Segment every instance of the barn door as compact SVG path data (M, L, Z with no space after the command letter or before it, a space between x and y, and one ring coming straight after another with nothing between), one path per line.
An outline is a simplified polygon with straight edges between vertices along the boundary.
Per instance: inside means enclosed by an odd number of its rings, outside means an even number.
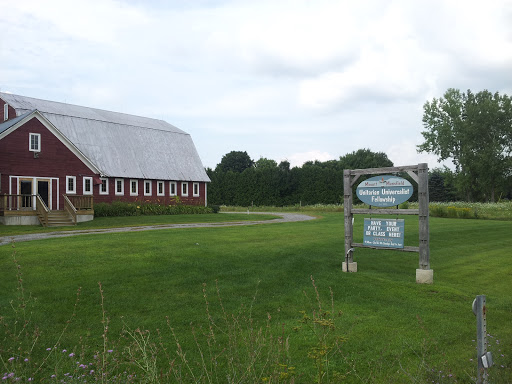
M23 179L19 181L19 192L21 196L21 200L19 204L20 204L21 208L31 208L32 206L32 179L27 179L23 180Z
M47 207L49 208L49 181L47 180L37 180L37 194L39 194L41 198L44 202Z

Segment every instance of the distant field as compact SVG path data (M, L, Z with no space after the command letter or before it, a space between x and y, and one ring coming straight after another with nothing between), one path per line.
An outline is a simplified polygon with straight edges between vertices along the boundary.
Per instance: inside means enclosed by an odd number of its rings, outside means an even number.
M116 357L109 362L118 375L109 382L128 382L125 372L137 374L140 381L179 382L176 375L163 375L172 367L180 367L183 382L238 382L266 382L270 376L256 374L270 368L279 371L274 382L423 383L469 383L476 374L475 351L476 321L470 307L475 295L487 294L487 323L495 365L490 371L494 382L512 382L512 222L504 221L431 218L431 266L434 271L434 285L415 284L415 270L418 266L418 254L356 249L354 257L360 271L353 274L342 273L343 243L343 213L314 211L320 219L304 222L227 228L179 229L76 237L35 241L0 247L0 314L9 325L13 317L10 301L16 298L16 271L12 253L21 266L24 293L37 298L30 322L39 326L40 334L28 360L44 364L37 377L63 379L75 362L92 364L98 372L105 360L94 359L93 355ZM119 336L122 328L150 330L146 359L141 353L132 355L134 335ZM4 350L17 343L0 331L0 355L4 366L0 373L9 372L13 352ZM406 245L418 245L417 218L406 219ZM104 327L98 281L102 284L106 315L109 319L107 343L103 344ZM258 359L244 375L233 368L246 355ZM361 241L363 217L355 217L355 241ZM179 341L178 347L167 323L166 315ZM180 350L186 352L187 366L179 356ZM59 353L45 351L57 344ZM136 366L135 361L149 361L149 365ZM79 286L80 299L72 316ZM17 373L24 367L21 359ZM150 368L154 359L157 369ZM217 298L217 285L222 302Z
M495 203L480 203L458 202L434 202L430 201L430 217L443 217L500 220L512 220L512 201L502 201ZM233 211L244 212L248 210L252 212L293 212L297 211L304 212L314 212L318 211L327 212L343 212L343 204L318 204L316 205L308 205L304 206L300 205L281 207L261 207L257 206L245 207L231 207L222 206L222 211ZM401 209L410 208L418 208L418 202L406 202L400 206ZM354 208L367 208L368 206L364 204L355 204Z

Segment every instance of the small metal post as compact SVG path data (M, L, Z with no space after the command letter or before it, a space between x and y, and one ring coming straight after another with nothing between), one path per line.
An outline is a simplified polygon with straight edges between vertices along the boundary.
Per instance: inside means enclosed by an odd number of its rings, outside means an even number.
M345 264L346 270L343 272L350 272L349 267L349 254L354 251L354 248L350 248L346 254L345 260L346 260L345 262L346 266Z
M487 342L486 319L486 295L478 295L473 302L472 308L477 320L477 384L487 384L488 375L487 370L492 364L492 357L490 352L487 352Z

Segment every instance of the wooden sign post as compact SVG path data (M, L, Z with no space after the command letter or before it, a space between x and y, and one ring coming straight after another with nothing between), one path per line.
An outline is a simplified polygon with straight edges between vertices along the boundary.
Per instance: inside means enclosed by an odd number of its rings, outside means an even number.
M394 167L347 170L344 171L344 213L345 235L345 253L342 268L344 272L357 272L357 263L353 261L353 253L355 248L392 249L405 252L419 252L419 267L416 271L416 283L433 284L433 272L430 268L429 235L429 207L428 184L428 166L425 162L417 165ZM418 184L418 197L419 209L380 209L376 210L366 209L354 209L352 188L361 175L379 175L400 172L407 172L412 179ZM384 248L357 243L353 243L353 214L377 214L382 215L419 215L419 247L405 246L398 249L394 248Z

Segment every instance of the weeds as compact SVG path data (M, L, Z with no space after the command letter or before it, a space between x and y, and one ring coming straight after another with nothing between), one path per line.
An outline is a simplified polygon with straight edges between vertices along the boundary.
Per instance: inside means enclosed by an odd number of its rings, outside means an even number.
M473 380L472 366L475 361L468 361L468 372L454 372L418 315L418 327L424 332L420 344L404 339L402 353L393 360L383 354L380 361L353 361L344 352L344 347L349 341L342 330L343 313L336 307L333 291L329 288L329 301L323 301L321 291L311 275L311 289L303 291L304 309L298 313L295 327L277 322L272 313L257 316L254 309L258 300L258 288L249 303L230 311L225 307L218 283L211 290L206 283L201 287L204 304L203 320L191 324L191 336L176 333L168 316L166 329L153 331L139 328L131 329L125 322L120 335L112 334L103 284L98 283L101 314L101 331L96 339L101 340L96 347L89 345L79 334L69 335L71 324L75 322L82 289L77 290L73 311L56 340L49 347L41 342L43 331L33 321L33 315L37 309L37 301L24 291L22 270L13 249L13 261L16 272L16 294L10 306L13 315L0 317L0 377L3 383L26 382L71 383L246 383L336 383L354 379L363 383L371 382L464 383ZM499 339L489 334L489 348L493 353L495 364L489 371L494 383L507 383L510 378L510 369L507 365L503 348ZM389 377L389 366L396 367L394 377ZM64 334L73 342L63 345Z
M439 217L469 219L483 219L506 220L512 220L512 201L501 201L496 203L441 202L430 202L429 208L431 217ZM339 212L343 212L343 204L318 204L305 206L299 205L280 207L269 206L233 207L222 206L220 211L241 212ZM401 209L418 209L418 202L403 202L399 207ZM368 206L364 204L356 204L353 208L367 208Z
M311 313L305 311L301 311L302 317L299 321L300 325L293 329L297 332L303 331L303 336L314 341L308 352L308 358L314 361L316 372L315 382L319 384L333 381L337 382L345 377L341 372L331 369L330 363L335 354L341 354L341 346L346 340L339 332L337 321L342 314L341 310L336 314L334 306L333 292L330 288L331 305L329 310L323 309L320 295L313 276L310 276L315 295L315 302L311 301L307 293L303 293L310 303L312 308Z
M229 313L224 307L218 285L217 284L215 302L210 302L206 288L206 284L203 284L203 295L205 302L205 312L206 320L205 325L191 328L195 345L195 361L190 360L185 353L179 340L169 322L169 329L175 341L178 360L175 372L183 372L179 380L210 383L228 383L289 382L293 377L293 368L289 366L288 352L289 344L284 334L279 335L271 320L270 313L262 324L252 317L252 307L257 298L256 292L249 307L241 306L235 313Z
M44 347L40 341L41 330L32 322L31 313L37 310L36 300L26 294L23 285L21 267L16 258L14 249L13 254L17 282L16 301L11 302L12 316L0 317L2 329L0 356L2 382L17 382L82 383L87 382L110 383L164 383L168 382L187 383L294 383L298 380L309 382L326 383L338 376L336 371L330 371L330 358L340 352L341 337L335 336L336 329L333 317L334 303L331 290L331 312L323 309L318 290L313 279L312 284L316 298L316 305L308 316L306 311L302 311L304 331L296 330L305 339L314 343L308 352L308 358L314 361L316 368L315 376L310 378L307 370L299 374L292 362L290 351L292 347L290 337L284 325L273 322L271 313L267 313L264 319L256 319L253 315L253 307L258 298L257 290L248 306L242 305L231 313L224 306L220 289L216 282L214 297L210 299L206 283L202 289L205 312L204 323L190 324L194 347L185 349L171 324L172 320L167 316L167 336L158 329L155 338L149 330L131 329L125 324L119 337L110 334L110 320L107 314L103 284L98 283L101 312L101 345L98 350L88 345L81 336L75 335L77 342L74 346L62 346L61 340L75 320L82 290L78 289L73 311L53 345Z

